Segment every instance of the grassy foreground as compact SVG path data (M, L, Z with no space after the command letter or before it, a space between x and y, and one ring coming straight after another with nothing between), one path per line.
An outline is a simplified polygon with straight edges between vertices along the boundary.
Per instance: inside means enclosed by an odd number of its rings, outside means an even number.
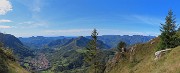
M136 49L134 53L136 54L130 56L133 57L133 61L128 60L122 61L121 61L108 73L180 73L180 46L175 48L174 49L173 47L171 52L168 52L164 55L158 60L155 61L154 58L155 58L154 54L156 51L156 50L158 39L154 39L156 40L153 40L145 44L142 44L138 45L135 47ZM155 41L155 43L151 44L151 42L152 42Z
M18 63L10 61L8 63L9 73L30 73L28 71L21 67Z

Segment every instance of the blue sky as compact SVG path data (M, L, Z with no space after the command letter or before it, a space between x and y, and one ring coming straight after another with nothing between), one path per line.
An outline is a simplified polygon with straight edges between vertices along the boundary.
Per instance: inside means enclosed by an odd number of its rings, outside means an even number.
M176 0L1 0L0 3L0 8L4 8L0 10L0 31L4 33L12 34L18 37L39 36L83 36L90 35L93 28L95 28L99 31L99 35L154 35L156 36L160 34L159 27L160 27L160 23L164 23L165 16L166 16L169 9L172 9L175 14L177 19L177 23L178 23L180 15L180 10L178 4L180 1Z

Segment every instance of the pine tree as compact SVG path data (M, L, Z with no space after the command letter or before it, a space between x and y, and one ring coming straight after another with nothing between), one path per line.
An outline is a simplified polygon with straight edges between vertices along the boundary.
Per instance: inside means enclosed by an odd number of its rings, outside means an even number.
M99 63L98 59L98 55L96 55L100 52L99 51L97 47L97 40L98 34L96 29L94 29L91 35L92 39L89 43L86 49L87 49L87 51L85 55L87 56L85 56L85 60L92 68L93 66L94 72L94 73L98 73L98 67L100 63Z
M122 53L123 49L121 49L126 47L126 43L121 41L121 42L118 43L117 48L120 53L121 51Z
M160 30L161 32L160 38L161 38L159 50L160 50L168 48L172 48L176 47L175 42L176 41L176 37L173 36L176 34L176 21L174 20L176 20L175 16L172 11L173 10L169 10L168 14L165 19L167 21L163 24L160 25L162 25Z
M126 51L126 43L122 41L120 42L119 42L117 46L118 52L120 55L122 59L126 59L125 53Z

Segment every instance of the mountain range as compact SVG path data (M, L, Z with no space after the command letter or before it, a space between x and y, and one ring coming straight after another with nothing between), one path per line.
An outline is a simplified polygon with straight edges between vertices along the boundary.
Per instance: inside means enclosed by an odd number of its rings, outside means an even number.
M154 36L150 36L136 35L131 35L133 36L127 35L122 35L124 36L118 35L101 35L103 36L99 36L98 39L102 41L106 44L112 48L115 48L120 41L122 41L126 43L126 44L130 46L131 45L137 44L140 43L145 43L154 38L156 37ZM87 36L87 38L91 38L91 36Z
M66 43L72 41L77 38L79 37L67 37L63 36L57 37L50 37L36 36L38 37L34 37L24 38L20 37L19 40L24 44L30 47L31 48L36 49L40 49L41 47L41 49L46 46L52 47L59 46L59 47L65 45L69 43ZM123 41L127 43L128 46L129 44L129 46L134 44L143 43L147 42L152 39L156 37L154 36L149 36L135 35L131 36L127 35L119 36L121 35L101 35L103 36L98 36L98 40L107 45L106 47L113 48L115 48L120 41ZM80 42L84 42L84 44L81 43L81 47L82 45L85 46L86 46L87 42L88 44L88 39L91 39L91 36L84 36L86 37L80 39L82 40L78 42ZM79 45L78 43L76 44Z

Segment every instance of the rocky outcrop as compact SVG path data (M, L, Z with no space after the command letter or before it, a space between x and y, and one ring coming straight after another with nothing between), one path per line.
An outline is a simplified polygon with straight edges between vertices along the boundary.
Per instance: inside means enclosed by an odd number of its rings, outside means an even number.
M116 52L115 56L110 60L108 62L106 65L106 68L105 73L108 73L112 68L116 66L116 65L119 61L121 56L121 53L120 52Z
M128 52L127 48L122 48L122 52L116 52L116 53L113 58L108 61L106 65L106 68L104 72L107 73L111 70L121 61L123 61L129 58L130 57L127 58L126 54L127 56Z
M156 41L152 41L151 44L154 44L155 42Z
M137 45L133 46L132 46L129 51L130 55L130 61L133 61L134 60L133 56L135 55L135 52Z
M167 52L172 50L170 49L164 49L166 50L162 50L155 52L155 59L153 60L157 60L161 58L161 56L165 54Z

